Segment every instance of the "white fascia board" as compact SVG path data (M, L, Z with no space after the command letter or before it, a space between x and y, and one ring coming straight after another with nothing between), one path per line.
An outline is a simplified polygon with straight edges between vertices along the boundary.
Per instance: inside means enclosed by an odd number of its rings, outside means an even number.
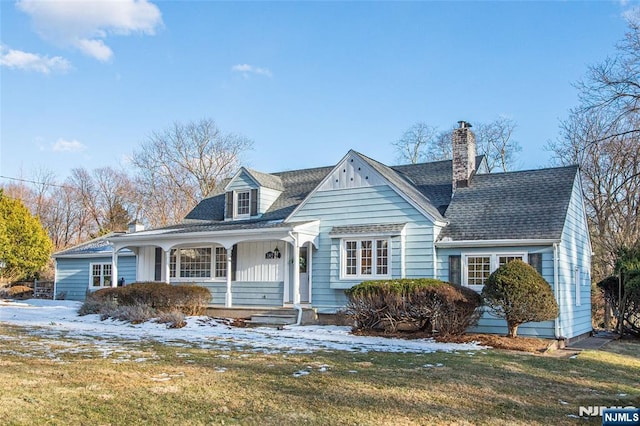
M439 248L475 247L502 247L525 246L545 246L560 242L560 239L500 239L498 240L469 240L447 241L439 241L435 243L435 246Z
M112 257L113 251L103 253L77 254L72 254L52 255L53 259L76 258L91 258L108 257ZM136 256L136 254L132 252L127 253L118 253L118 257L127 257Z
M276 228L223 230L166 234L123 237L108 241L113 245L120 248L131 246L150 245L165 246L168 242L172 245L195 243L209 243L224 239L233 239L250 237L255 240L282 239L288 237L290 231L296 231L297 227L303 226L309 224L297 224L299 225L280 227Z

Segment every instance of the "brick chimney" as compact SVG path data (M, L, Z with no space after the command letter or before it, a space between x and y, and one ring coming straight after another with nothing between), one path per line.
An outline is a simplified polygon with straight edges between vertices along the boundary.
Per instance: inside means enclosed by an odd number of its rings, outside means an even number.
M454 193L457 187L465 187L469 186L471 178L475 171L476 167L476 143L474 133L470 130L472 125L464 121L458 121L459 127L454 130L452 135L453 153L453 159L452 163L453 173L453 179L452 183Z

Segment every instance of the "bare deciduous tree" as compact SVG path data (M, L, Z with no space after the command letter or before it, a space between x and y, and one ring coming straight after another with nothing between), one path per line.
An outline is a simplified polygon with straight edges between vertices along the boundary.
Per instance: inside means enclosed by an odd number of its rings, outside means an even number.
M423 161L437 161L452 159L452 133L455 127L444 131L439 131L436 127L430 126L423 122L418 122L408 129L398 141L393 143L400 161L414 164ZM490 123L478 123L473 130L476 135L477 150L478 154L485 155L489 172L498 170L505 171L511 170L515 164L517 153L521 151L520 145L512 138L516 125L514 121L505 117L499 117Z
M137 152L132 155L132 163L138 169L137 186L140 191L145 215L152 225L158 226L179 222L188 211L200 200L210 193L223 178L228 176L239 167L239 162L243 153L252 148L253 142L246 137L229 133L223 133L211 119L204 119L196 122L176 123L171 127L160 132L153 133Z
M400 139L392 144L395 148L397 152L399 161L414 164L427 160L429 150L438 136L438 131L437 127L431 126L424 122L417 122L404 132Z
M623 41L616 46L616 55L607 59L600 63L589 67L586 79L577 83L581 103L580 108L581 112L597 111L599 113L606 111L609 127L606 135L601 137L614 137L621 134L638 133L640 129L636 124L629 127L628 116L637 116L640 111L640 13L636 10L633 14L627 16L628 30ZM621 127L619 123L626 123Z
M613 272L615 261L615 255L621 247L632 247L640 238L640 141L635 134L626 130L636 125L628 122L625 126L619 119L616 127L611 126L611 117L601 111L578 108L573 111L569 118L561 123L561 133L558 140L549 144L548 148L553 152L555 161L561 165L580 164L588 221L594 251L593 272L594 279L601 280Z
M514 164L516 160L516 154L522 150L519 143L512 139L513 133L516 127L516 123L511 119L500 116L494 121L487 123L479 123L475 129L478 153L485 155L487 163L487 168L490 173L498 169L505 172L513 169Z
M640 239L640 44L640 27L637 14L628 20L629 29L624 40L616 46L616 54L599 64L589 67L586 79L578 83L580 104L571 111L569 118L562 122L558 140L549 144L548 148L553 152L556 162L560 164L580 164L589 224L594 252L593 279L600 280L613 273L615 256L620 249L634 246Z

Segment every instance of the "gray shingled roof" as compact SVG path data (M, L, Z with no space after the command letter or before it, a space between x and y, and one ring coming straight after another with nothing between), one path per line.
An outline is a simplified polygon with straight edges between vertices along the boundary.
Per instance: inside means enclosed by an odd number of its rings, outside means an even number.
M125 234L121 232L112 232L105 235L60 251L53 254L53 257L64 256L89 255L99 255L103 254L106 256L110 256L112 252L112 248L107 240L112 237ZM132 252L128 249L124 249L119 252L119 254L129 254Z
M356 153L372 167L413 201L436 220L444 221L444 219L436 207L426 195L418 190L414 185L391 168L364 155Z
M452 201L452 160L390 167L359 154L373 168L436 218L445 218L449 223L439 237L456 240L559 238L565 217L577 168L576 166L528 171L474 175L470 187L458 189ZM243 222L243 226L258 227L257 223L263 221L284 220L335 167L331 166L311 169L296 170L260 175L278 177L283 187L283 192L266 213L257 221ZM214 193L209 198L205 199L190 212L186 218L210 223L224 221L224 193ZM478 156L475 163L479 166L483 156Z
M452 186L452 160L389 167L368 157L358 153L372 167L435 217L441 220L451 198ZM267 174L261 172L261 176L269 176L279 178L283 188L283 192L266 213L262 216L261 220L272 220L285 219L320 183L336 166L328 166L319 168L296 170ZM201 201L184 219L192 220L219 221L224 220L224 193L223 189L228 181L223 184L219 185L217 190L211 193L209 197ZM477 156L476 164L480 164L483 156ZM258 172L247 169L250 173L256 173L256 180Z
M422 193L426 196L443 216L451 200L452 188L452 160L438 161L425 163L394 166L391 168L403 176L409 181ZM476 157L476 167L480 167L484 156L481 155Z
M440 239L447 238L455 240L534 239L560 239L563 228L575 178L578 171L578 166L563 167L526 171L477 175L471 179L470 187L458 188L445 214L450 223L441 233Z
M281 177L271 174L263 173L255 170L246 168L245 170L254 178L258 184L264 187L281 191L283 191L284 187L280 178Z
M329 234L332 235L346 235L369 234L375 234L379 235L388 234L398 234L402 231L406 224L407 223L396 223L392 224L361 225L339 226L333 227Z
M331 171L334 166L290 171L272 173L271 175L279 178L283 187L283 192L276 200L265 214L264 213L260 220L281 220L286 218L304 199ZM184 219L216 221L220 221L224 220L224 193L220 193L212 196L201 201Z

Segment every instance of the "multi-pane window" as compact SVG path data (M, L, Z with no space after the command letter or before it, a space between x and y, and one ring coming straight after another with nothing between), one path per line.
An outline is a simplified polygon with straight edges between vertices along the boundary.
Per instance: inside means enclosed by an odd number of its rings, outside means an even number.
M388 275L388 240L377 240L376 245L376 259L377 257L376 274L379 275Z
M236 194L237 198L237 202L236 215L239 216L245 216L250 214L250 191L243 192L239 192Z
M357 260L358 254L357 245L358 245L356 241L345 241L345 275L357 275Z
M500 267L514 260L522 260L522 256L520 255L508 255L502 256L502 255L498 257L499 262L498 263L498 267Z
M372 248L373 242L370 240L361 241L361 275L371 275L372 273L373 258L372 255Z
M471 286L477 286L476 289L480 289L485 283L491 273L500 267L514 260L526 260L526 254L514 253L507 253L503 254L472 254L464 256L465 262L464 284Z
M215 278L221 278L226 277L227 271L227 250L223 247L216 247L215 252Z
M171 278L213 278L211 277L221 278L226 277L226 250L222 247L217 246L214 252L212 247L189 248L180 248L171 250L169 260L169 273Z
M487 256L468 256L467 259L467 285L484 285L485 281L489 276L491 272L491 257Z
M91 264L91 287L110 287L112 282L112 266L109 262L104 264Z
M170 269L170 275L171 279L176 277L176 272L177 258L176 254L177 250L176 249L172 249L170 253L170 259L169 263L170 265L169 271Z
M362 239L364 240L344 240L343 274L348 277L369 276L387 276L389 273L389 244L388 240Z
M189 248L180 250L180 277L187 278L207 278L211 277L211 248Z

